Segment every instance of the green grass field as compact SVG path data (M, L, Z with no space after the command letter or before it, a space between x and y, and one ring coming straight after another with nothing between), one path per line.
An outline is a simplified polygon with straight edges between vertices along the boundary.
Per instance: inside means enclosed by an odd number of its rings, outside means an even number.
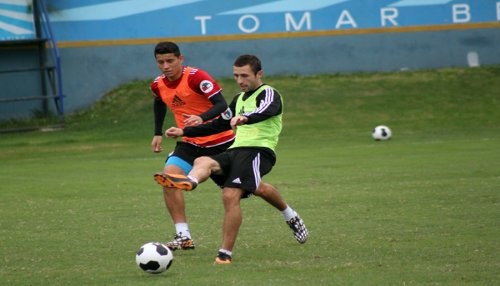
M144 242L170 240L174 230L163 204L160 188L152 181L152 174L162 168L164 157L173 145L173 140L164 140L164 155L153 154L149 146L153 131L151 99L147 81L132 82L111 92L90 109L67 117L63 131L0 134L0 285L499 285L500 279L500 66L481 68L374 74L326 75L303 77L269 77L265 80L279 89L285 98L285 126L278 149L278 163L266 180L277 186L290 205L300 212L310 231L310 240L302 246L297 243L279 213L257 197L243 201L244 220L234 253L234 264L226 266L213 265L213 259L220 244L222 209L219 190L209 181L186 195L189 223L198 247L194 251L174 252L175 260L169 272L157 275L146 275L135 266L135 252ZM390 141L376 142L371 139L371 129L378 124L389 125L394 136ZM220 79L229 100L237 90L231 79Z

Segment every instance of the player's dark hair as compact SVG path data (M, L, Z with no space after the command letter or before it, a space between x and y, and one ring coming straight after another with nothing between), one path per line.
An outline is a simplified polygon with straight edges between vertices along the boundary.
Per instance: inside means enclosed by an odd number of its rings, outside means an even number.
M158 54L167 54L172 53L177 57L179 57L181 53L180 54L180 50L177 44L176 44L172 42L166 41L164 42L159 42L155 47L154 52L154 56L156 56Z
M237 67L244 67L242 66L250 65L251 68L255 75L256 73L262 70L262 67L260 59L257 56L253 55L246 54L244 55L240 55L235 61L233 65Z

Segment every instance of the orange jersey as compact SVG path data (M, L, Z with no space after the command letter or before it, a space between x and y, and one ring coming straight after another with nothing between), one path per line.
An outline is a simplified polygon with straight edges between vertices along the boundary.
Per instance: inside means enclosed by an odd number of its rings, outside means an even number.
M177 127L184 128L184 114L195 115L199 115L210 109L213 105L208 96L202 93L195 91L189 84L188 80L193 70L191 67L184 67L183 74L177 86L173 87L166 84L162 77L156 80L159 95L163 101L173 113ZM203 147L209 147L219 145L230 141L234 139L234 133L230 130L208 136L198 137L183 137L182 141ZM202 80L199 85L202 92L205 92L204 88L207 89L213 89L214 87L213 83L207 80Z

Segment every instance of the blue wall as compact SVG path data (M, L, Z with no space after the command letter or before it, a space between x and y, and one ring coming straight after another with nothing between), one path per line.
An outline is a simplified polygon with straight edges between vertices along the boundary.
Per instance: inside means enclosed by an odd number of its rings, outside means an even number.
M473 1L435 0L331 0L305 1L295 0L273 1L176 0L150 1L143 0L125 1L112 0L102 1L93 0L79 1L48 0L53 29L60 43L66 111L71 112L86 108L108 91L123 83L136 79L151 79L158 74L153 57L153 47L158 41L168 39L178 42L186 59L185 63L205 69L217 77L231 77L231 65L236 56L243 53L253 53L262 58L266 75L285 74L303 74L412 70L434 68L500 64L500 1L492 0ZM0 107L0 119L11 116L13 110L26 113L22 107L9 108L4 105ZM0 85L3 86L14 79L5 80L0 74ZM4 59L0 57L0 69Z
M464 24L494 22L499 22L500 1L496 0L355 0L317 0L313 1L293 0L242 0L238 1L216 0L139 0L129 1L107 0L102 1L92 0L79 1L49 0L51 11L51 19L61 41L113 40L170 37L229 35L308 31L427 26L453 24Z

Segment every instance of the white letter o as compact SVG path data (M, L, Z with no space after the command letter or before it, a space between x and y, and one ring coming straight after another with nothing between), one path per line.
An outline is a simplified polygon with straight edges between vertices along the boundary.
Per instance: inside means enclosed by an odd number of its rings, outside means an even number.
M238 22L238 26L240 30L246 33L252 33L258 30L258 29L260 25L259 19L256 16L252 15L245 15L241 17L240 18ZM249 19L253 20L254 24L252 28L247 28L243 26L243 22L247 19Z

